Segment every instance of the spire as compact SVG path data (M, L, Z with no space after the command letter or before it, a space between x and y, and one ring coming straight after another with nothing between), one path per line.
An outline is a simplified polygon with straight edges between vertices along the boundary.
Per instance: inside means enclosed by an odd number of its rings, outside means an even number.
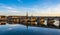
M31 14L31 17L33 17L33 14Z
M27 11L26 16L28 19L28 13ZM28 29L28 21L27 23L26 27L27 25L27 31Z
M28 12L27 11L26 16L28 16Z

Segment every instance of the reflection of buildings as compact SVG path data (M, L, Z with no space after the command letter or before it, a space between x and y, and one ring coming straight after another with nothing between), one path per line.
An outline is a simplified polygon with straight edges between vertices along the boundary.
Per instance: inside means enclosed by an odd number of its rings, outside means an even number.
M54 25L56 18L59 22L59 28L60 26L60 17L44 17L40 16L42 17L38 16L28 16L28 12L26 16L0 16L0 25L7 24L5 23L14 24L21 24L25 25L29 26L27 25L34 26L40 26L53 27L57 27ZM46 19L47 21L47 23L46 21L47 25L44 24L45 22Z
M45 17L41 17L39 18L40 22L39 20L40 23L39 24L43 26L44 26L45 19L43 18Z
M8 19L8 23L11 24L15 24L19 23L19 16L9 16L7 17Z
M8 23L5 21L7 21L7 17L5 16L0 16L0 25Z
M48 18L47 21L47 25L51 27L52 26L56 26L52 23L56 22L54 20L54 18Z
M4 25L8 22L1 21L3 22L0 22L0 25Z
M31 25L36 25L37 23L36 24L37 18L38 17L32 17L34 16L30 17Z
M7 19L6 16L0 16L0 21L3 21L1 20L5 21Z

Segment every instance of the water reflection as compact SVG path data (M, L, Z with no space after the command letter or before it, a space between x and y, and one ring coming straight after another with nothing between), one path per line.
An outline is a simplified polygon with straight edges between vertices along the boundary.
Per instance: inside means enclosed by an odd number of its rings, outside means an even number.
M55 26L59 26L59 21L57 20L55 20L54 24Z
M48 27L49 28L47 24L48 24L46 19L43 24L45 25L43 26L39 23L35 22L29 22L31 21L27 22L21 22L23 23L18 22L16 23L12 21L13 22L9 22L5 21L0 22L0 25L12 24L10 25L15 24L21 24L27 26L28 29L28 26L33 26L38 27L46 27L47 28ZM59 20L53 20L56 22L50 24L54 24L55 26L56 27L52 26L51 28L59 28Z
M8 24L4 25L0 25L0 35L60 35L60 30L58 29L45 28L39 27L28 26L28 30L27 27L25 25L17 24L12 24L14 25Z

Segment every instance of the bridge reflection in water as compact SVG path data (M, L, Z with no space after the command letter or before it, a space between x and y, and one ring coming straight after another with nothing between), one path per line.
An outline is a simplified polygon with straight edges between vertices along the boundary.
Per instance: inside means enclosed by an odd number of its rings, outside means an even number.
M26 27L31 26L35 26L40 27L53 28L60 28L60 17L33 17L21 16L11 16L5 17L5 16L1 18L0 19L0 25L5 25L6 23L11 24L22 24L28 26Z

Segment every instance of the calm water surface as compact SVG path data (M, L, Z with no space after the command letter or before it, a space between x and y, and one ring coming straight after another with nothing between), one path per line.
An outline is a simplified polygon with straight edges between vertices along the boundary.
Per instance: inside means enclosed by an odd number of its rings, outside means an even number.
M54 29L48 28L36 27L28 26L28 29L26 26L19 24L15 24L11 25L8 24L4 25L0 25L0 35L60 35L60 29Z

